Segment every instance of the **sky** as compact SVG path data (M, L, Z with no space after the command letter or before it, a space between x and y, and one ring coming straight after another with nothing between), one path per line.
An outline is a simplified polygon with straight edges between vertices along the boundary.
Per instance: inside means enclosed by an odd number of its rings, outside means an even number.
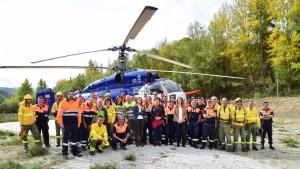
M127 45L139 50L145 50L157 46L162 40L167 39L168 42L181 39L187 35L187 29L190 24L197 21L204 25L208 25L213 16L227 0L131 0L25 0L0 0L0 66L19 65L33 65L29 62L41 59L75 53L100 49L105 49L114 46L121 45L130 29L145 6L148 5L159 8L156 12L138 35L135 40L130 40ZM44 79L47 83L49 87L54 87L56 83L59 79L68 79L84 72L84 70L64 69L23 69L19 70L13 69L0 69L0 87L19 87L26 77L35 89L40 78ZM75 56L67 58L40 63L34 65L87 65L89 59L96 60L98 64L105 66L117 58L118 52L102 52L97 53Z

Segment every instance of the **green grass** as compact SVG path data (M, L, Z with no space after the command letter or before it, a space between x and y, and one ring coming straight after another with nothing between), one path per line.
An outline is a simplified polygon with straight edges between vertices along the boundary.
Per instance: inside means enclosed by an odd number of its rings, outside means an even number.
M29 153L31 157L41 156L45 155L49 153L48 151L49 150L45 148L40 146L32 145L34 146L29 146Z
M2 114L1 112L0 117L0 123L10 122L14 122L18 121L18 114L16 113L6 113Z
M288 138L281 139L281 142L286 144L288 147L292 147L297 148L299 143L298 141L290 137Z
M117 164L114 162L110 162L112 163L107 163L100 165L102 164L96 164L90 167L90 169L117 169Z
M11 132L5 131L1 131L0 129L0 145L18 145L22 144L22 142L20 138L18 138L20 137Z
M0 163L0 169L26 169L24 166L17 162L14 162L10 161L8 162Z
M130 154L126 154L124 157L125 160L130 161L135 161L136 159L136 155L133 153L128 153Z

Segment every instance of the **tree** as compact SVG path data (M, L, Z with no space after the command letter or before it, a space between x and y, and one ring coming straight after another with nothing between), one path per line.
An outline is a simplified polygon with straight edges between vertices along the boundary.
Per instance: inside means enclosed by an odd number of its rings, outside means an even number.
M28 94L32 95L34 94L33 89L31 83L28 82L30 81L26 78L24 82L22 83L20 89L19 87L16 93L16 97L18 101L22 101L25 95Z
M80 90L84 89L84 86L85 88L87 84L86 81L86 76L85 78L84 74L79 74L79 75L75 77L72 81L71 89L74 90Z
M40 79L37 86L37 92L47 88L47 86L46 81L45 81L42 79Z
M96 61L89 60L88 64L88 68L85 70L86 82L87 84L91 84L90 83L103 78L104 76L102 70L102 69L93 68L98 66Z

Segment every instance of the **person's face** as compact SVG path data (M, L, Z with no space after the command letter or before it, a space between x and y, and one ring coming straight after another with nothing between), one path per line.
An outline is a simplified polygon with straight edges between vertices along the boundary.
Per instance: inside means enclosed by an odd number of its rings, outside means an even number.
M100 117L98 119L98 125L102 125L104 122L104 118Z
M69 92L68 94L68 98L69 100L74 99L74 93L73 92Z
M63 98L60 94L59 96L58 94L57 99L59 102L62 101L62 97Z
M216 97L212 97L211 101L212 99L212 103L214 106L217 102L217 98Z
M169 101L169 106L172 107L174 106L174 102L172 100L170 103Z
M268 108L268 103L265 102L264 104L263 102L263 106L265 109Z
M250 100L249 103L249 107L253 108L254 104L252 100Z
M79 96L77 99L77 100L79 104L83 103L84 100L82 96Z
M32 103L32 99L27 99L24 101L28 104L31 104Z
M242 106L242 101L237 101L236 104L239 108L240 107Z
M38 105L42 106L44 103L44 99L38 99Z
M207 102L207 106L210 107L212 106L212 101L208 101L210 102Z
M174 98L176 97L172 95L170 99L173 100L177 100Z
M195 100L194 99L191 103L192 107L195 108L197 104Z
M228 102L226 98L223 98L222 101L222 105L225 106L226 106Z
M159 99L156 99L155 101L155 105L158 106L160 104Z
M177 100L178 104L182 104L182 100L181 97L178 97Z
M184 102L185 106L190 106L190 102L189 104L188 100L185 100Z
M153 95L155 99L157 97L157 93L155 93Z
M89 98L89 99L88 103L91 104L95 103L94 102L94 98Z
M124 124L124 118L119 118L118 121L119 124L122 125Z
M106 100L105 103L106 106L110 106L110 100Z

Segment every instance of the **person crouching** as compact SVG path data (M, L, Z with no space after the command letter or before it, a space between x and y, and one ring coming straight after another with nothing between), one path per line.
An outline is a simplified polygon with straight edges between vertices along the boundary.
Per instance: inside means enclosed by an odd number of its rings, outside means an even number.
M109 146L107 131L106 126L102 123L104 123L104 117L100 115L99 114L98 118L97 122L96 122L92 124L90 133L89 138L89 149L90 155L95 155L96 150L101 153L105 149Z
M127 123L124 123L124 118L123 116L119 116L118 118L118 122L113 126L113 131L112 146L113 150L116 150L117 148L117 143L120 143L120 147L124 150L128 150L126 149L126 145L128 144L128 139L130 134L129 133L129 129Z

